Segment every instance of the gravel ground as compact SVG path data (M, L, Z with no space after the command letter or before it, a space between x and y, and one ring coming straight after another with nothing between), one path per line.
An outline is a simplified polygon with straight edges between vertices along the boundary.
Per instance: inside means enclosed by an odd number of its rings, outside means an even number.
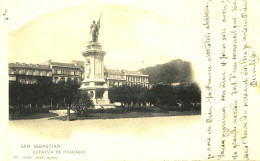
M73 160L99 160L121 160L125 159L130 160L154 160L191 159L201 159L201 148L202 144L201 135L201 127L200 123L201 117L200 115L194 115L192 116L180 116L158 117L134 118L106 119L80 120L71 121L51 120L48 118L44 118L32 120L15 120L9 121L9 137L16 138L10 141L9 142L9 148L14 150L16 148L21 144L50 143L60 144L62 149L76 149L85 151L85 155L57 155L58 159ZM30 152L24 151L23 155ZM22 149L17 148L18 151Z

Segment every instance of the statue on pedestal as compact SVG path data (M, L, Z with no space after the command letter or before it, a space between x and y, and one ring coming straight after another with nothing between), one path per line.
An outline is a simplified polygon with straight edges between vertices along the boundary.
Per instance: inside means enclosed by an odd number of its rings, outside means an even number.
M97 23L96 24L94 20L92 24L90 27L90 33L92 36L92 41L94 42L98 42L98 37L100 26L100 20L102 15L101 15Z
M111 108L115 107L115 105L110 103L108 96L108 84L107 86L106 81L104 78L104 57L106 53L102 48L101 44L98 43L98 39L100 26L100 20L102 15L100 15L100 17L96 24L94 20L90 27L90 33L92 37L92 39L88 44L85 51L81 54L84 56L85 60L85 77L80 88L80 89L85 90L87 91L91 98L95 106L95 108Z

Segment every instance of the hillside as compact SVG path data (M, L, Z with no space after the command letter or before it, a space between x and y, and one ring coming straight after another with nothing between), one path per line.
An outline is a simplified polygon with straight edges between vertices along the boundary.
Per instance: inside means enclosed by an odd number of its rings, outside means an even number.
M149 82L152 84L160 83L167 84L177 83L186 82L191 82L192 80L192 72L191 63L186 61L180 60L182 59L176 59L178 60L173 60L167 63L161 64L154 66L145 68L138 70L145 74L149 75Z

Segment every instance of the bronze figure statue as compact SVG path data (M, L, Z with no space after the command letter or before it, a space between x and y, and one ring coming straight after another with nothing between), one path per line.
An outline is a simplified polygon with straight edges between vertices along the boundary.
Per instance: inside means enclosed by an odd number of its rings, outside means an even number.
M98 42L98 38L100 26L100 21L102 14L101 15L97 23L96 24L94 20L92 24L90 27L90 33L92 36L92 41L94 42Z

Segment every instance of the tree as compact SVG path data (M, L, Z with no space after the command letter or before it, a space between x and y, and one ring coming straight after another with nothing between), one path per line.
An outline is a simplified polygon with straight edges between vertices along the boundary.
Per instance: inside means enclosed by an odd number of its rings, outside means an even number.
M146 88L141 86L131 86L123 85L123 86L116 87L118 86L113 86L113 87L109 89L109 98L111 102L122 102L122 103L130 105L131 103L136 104L146 104L147 101L149 101L148 98L149 93L149 89Z
M80 87L78 83L76 81L68 80L67 81L64 85L64 96L63 101L64 99L64 104L67 104L69 105L73 102L74 94L75 96L78 91L79 86Z
M22 86L20 82L16 82L17 81L13 82L9 82L9 105L14 106L20 106L18 105L22 103L22 97L21 99L22 93Z
M153 98L154 96L154 100L155 101L151 102L157 105L170 106L176 106L177 98L177 92L176 88L173 87L169 85L156 84L158 85L153 86L151 90L152 94Z
M182 102L184 110L185 109L189 109L193 108L193 106L192 104L196 103L200 103L201 101L201 92L199 87L196 83L193 83L189 84L181 84L178 88L178 98L179 102Z

